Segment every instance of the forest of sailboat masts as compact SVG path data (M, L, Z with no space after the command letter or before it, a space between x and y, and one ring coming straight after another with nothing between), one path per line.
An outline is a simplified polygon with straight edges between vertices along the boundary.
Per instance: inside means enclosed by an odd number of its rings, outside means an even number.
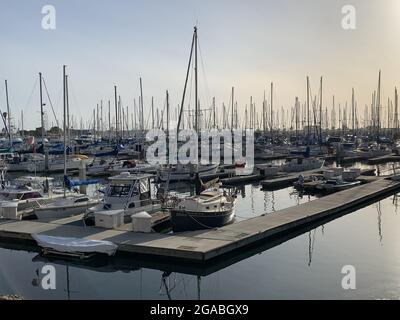
M384 99L381 95L381 72L379 71L377 87L371 94L371 102L362 106L357 103L357 94L354 88L350 88L348 101L340 102L336 100L334 96L323 96L323 77L320 78L317 94L312 94L309 77L305 77L305 98L302 102L298 97L294 97L292 106L282 106L275 104L274 84L270 83L258 101L253 97L249 97L248 104L239 105L235 98L235 88L230 88L230 96L229 101L217 104L215 96L206 104L199 100L197 108L188 105L183 108L180 129L194 129L196 119L198 129L253 129L276 140L281 136L300 137L307 137L311 139L321 139L329 135L340 136L350 134L360 134L378 136L382 135L399 136L398 92L397 88L393 88L393 96ZM139 82L140 95L129 105L125 104L118 92L118 87L114 86L113 90L114 96L108 100L100 100L92 111L92 115L86 119L79 119L74 115L67 114L67 129L77 135L90 132L97 137L112 137L127 138L138 132L144 132L150 129L158 129L167 130L176 127L181 109L179 105L171 103L168 91L165 91L165 100L157 104L153 97L146 96L146 104L143 94L143 82L140 77ZM59 121L55 112L42 74L39 74L40 87L41 121L41 128L58 127ZM19 133L28 132L23 128L24 116L22 111L19 119L13 115L12 108L9 104L7 81L6 79L6 102L7 112L1 113L6 133ZM11 112L12 117L7 116ZM44 135L43 131L38 135Z

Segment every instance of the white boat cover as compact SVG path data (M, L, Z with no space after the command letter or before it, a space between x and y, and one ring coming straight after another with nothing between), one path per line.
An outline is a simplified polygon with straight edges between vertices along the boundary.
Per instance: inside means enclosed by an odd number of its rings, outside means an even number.
M90 240L78 238L56 237L44 235L32 234L32 238L36 241L39 246L43 248L53 249L59 252L74 253L104 253L110 256L114 255L116 251L118 246L112 242L100 240Z

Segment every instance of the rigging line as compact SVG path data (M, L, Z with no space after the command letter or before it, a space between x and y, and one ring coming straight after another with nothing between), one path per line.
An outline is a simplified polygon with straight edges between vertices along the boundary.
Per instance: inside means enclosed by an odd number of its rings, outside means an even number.
M71 81L71 84L68 84L70 92L71 92L72 96L72 97L77 108L75 108L80 116L82 116L80 112L81 108L80 107L77 99L75 93L74 87Z
M49 94L45 80L43 76L42 77L43 83L45 88L46 94L48 98L53 114L54 117L56 121L57 125L57 127L60 127L59 124L58 120L56 116L52 102Z
M26 109L32 98L37 86L38 80L39 79L35 78L36 79L32 90L26 103L24 108L22 109Z
M193 76L194 72L190 72L189 88L188 93L189 95L187 100L188 102L188 110L187 115L188 127L191 128L193 127L193 123L191 123L191 119L192 115L191 108L192 92L193 86ZM193 60L191 61L190 70L194 69L194 64ZM184 108L182 111L184 112Z
M162 126L164 122L164 113L166 106L166 99L164 99L164 102L163 109L161 109L161 115L160 113L159 123L157 124L158 128L159 129L160 129L164 126Z
M199 38L198 39L198 46L200 58L201 65L202 67L202 71L204 79L206 92L206 97L207 101L206 101L209 107L211 105L210 92L208 84L208 82L205 71L204 62L202 55L202 51L201 50Z

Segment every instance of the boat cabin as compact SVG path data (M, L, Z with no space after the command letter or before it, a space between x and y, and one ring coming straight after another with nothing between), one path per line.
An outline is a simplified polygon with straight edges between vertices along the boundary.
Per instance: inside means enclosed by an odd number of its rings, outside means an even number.
M131 209L148 205L151 203L151 187L150 180L154 176L150 174L132 174L128 172L122 172L121 174L109 178L110 182L108 187L106 190L104 200L104 209Z
M8 201L15 200L25 200L42 198L43 196L39 191L35 190L29 190L25 191L17 190L14 191L10 190L4 190L0 191L0 200L4 200Z

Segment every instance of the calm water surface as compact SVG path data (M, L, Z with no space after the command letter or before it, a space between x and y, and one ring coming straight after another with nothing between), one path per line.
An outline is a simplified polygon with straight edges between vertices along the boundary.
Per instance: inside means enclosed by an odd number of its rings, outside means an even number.
M325 224L276 246L248 256L216 271L199 277L194 273L165 272L162 267L153 266L152 269L138 266L136 270L133 262L126 261L123 267L115 263L97 268L72 265L67 263L51 262L56 268L56 290L45 290L36 285L37 271L48 262L43 260L34 252L6 249L3 243L0 249L0 294L18 294L27 299L238 299L398 299L400 295L400 236L398 230L400 226L400 216L397 196L393 195L385 199ZM242 189L238 197L237 210L237 220L247 219L265 212L271 213L277 210L313 200L315 197L300 197L293 188L264 192L257 186L248 185ZM341 270L344 265L353 265L356 269L356 290L343 290L341 286L342 276Z

